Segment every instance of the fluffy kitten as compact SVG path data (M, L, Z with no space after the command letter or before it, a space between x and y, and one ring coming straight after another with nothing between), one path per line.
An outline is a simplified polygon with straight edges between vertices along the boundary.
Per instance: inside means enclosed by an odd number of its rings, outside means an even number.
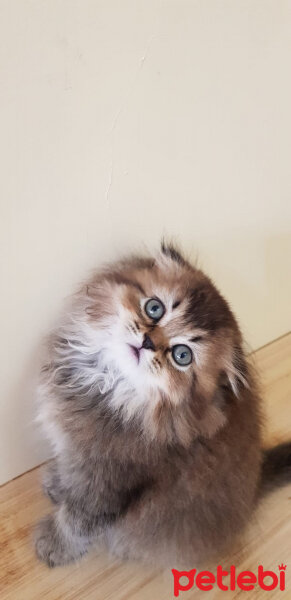
M206 275L189 264L174 247L163 245L160 255L154 259L134 257L114 264L100 271L74 297L69 311L48 341L48 358L42 370L39 400L39 416L55 449L55 459L50 463L44 479L44 489L57 506L55 512L40 522L36 534L36 550L38 557L50 566L65 564L80 557L96 542L103 543L118 556L173 565L184 563L195 565L228 548L249 518L263 489L291 478L291 445L286 444L264 453L261 445L260 402L254 378L244 354L239 327L227 303Z

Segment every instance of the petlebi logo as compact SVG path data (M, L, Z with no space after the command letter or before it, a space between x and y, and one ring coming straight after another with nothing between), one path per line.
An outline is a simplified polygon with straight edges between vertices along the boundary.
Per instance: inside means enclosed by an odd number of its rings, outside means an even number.
M263 566L259 565L256 573L251 571L245 571L237 572L236 568L233 564L227 572L220 564L217 568L216 573L207 570L198 572L195 568L188 571L179 571L172 568L172 572L174 579L174 594L177 598L182 592L197 588L202 591L209 591L216 587L221 590L226 591L230 590L235 591L239 589L245 591L251 591L260 588L265 591L271 591L277 588L281 591L285 591L285 575L286 567L283 563L278 566L278 574L270 570L265 570Z

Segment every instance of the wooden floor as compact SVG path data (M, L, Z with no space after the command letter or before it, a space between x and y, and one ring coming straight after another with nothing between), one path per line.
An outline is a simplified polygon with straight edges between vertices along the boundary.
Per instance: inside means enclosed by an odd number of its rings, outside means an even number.
M38 468L1 487L0 495L0 600L169 600L173 598L173 582L170 570L163 574L136 564L123 564L113 561L105 555L90 555L77 565L50 570L36 561L31 541L31 535L35 522L50 510L49 502L41 495ZM282 563L286 564L286 592L274 591L267 594L267 598L291 598L291 485L276 492L264 502L249 529L239 551L228 559L240 570L250 569L255 572L259 564L278 573L278 564ZM291 334L261 349L253 356L261 374L267 416L266 439L269 444L291 438ZM233 599L244 597L249 598L265 598L267 593L260 590L247 593L239 591L222 592L217 589L202 595L208 600L217 600L226 596ZM179 597L188 600L202 596L200 591L181 592Z

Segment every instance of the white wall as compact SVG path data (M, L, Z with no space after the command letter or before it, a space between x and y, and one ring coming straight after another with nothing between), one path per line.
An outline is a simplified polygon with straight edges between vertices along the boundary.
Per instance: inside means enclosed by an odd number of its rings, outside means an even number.
M32 420L33 375L41 337L56 317L63 298L94 265L144 243L152 248L164 232L175 236L194 257L198 251L201 265L211 273L234 307L251 347L256 348L287 332L290 327L290 194L291 86L290 82L291 30L291 1L274 0L0 0L0 124L1 166L0 188L1 208L1 305L0 482L6 481L42 461L46 455L45 443L37 438Z

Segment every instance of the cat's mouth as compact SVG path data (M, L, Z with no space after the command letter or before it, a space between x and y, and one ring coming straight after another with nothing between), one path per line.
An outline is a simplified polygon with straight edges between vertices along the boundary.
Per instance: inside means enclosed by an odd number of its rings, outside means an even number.
M137 363L139 363L140 357L140 351L141 349L134 346L130 344L128 344L128 345L130 349L131 353L137 361Z

